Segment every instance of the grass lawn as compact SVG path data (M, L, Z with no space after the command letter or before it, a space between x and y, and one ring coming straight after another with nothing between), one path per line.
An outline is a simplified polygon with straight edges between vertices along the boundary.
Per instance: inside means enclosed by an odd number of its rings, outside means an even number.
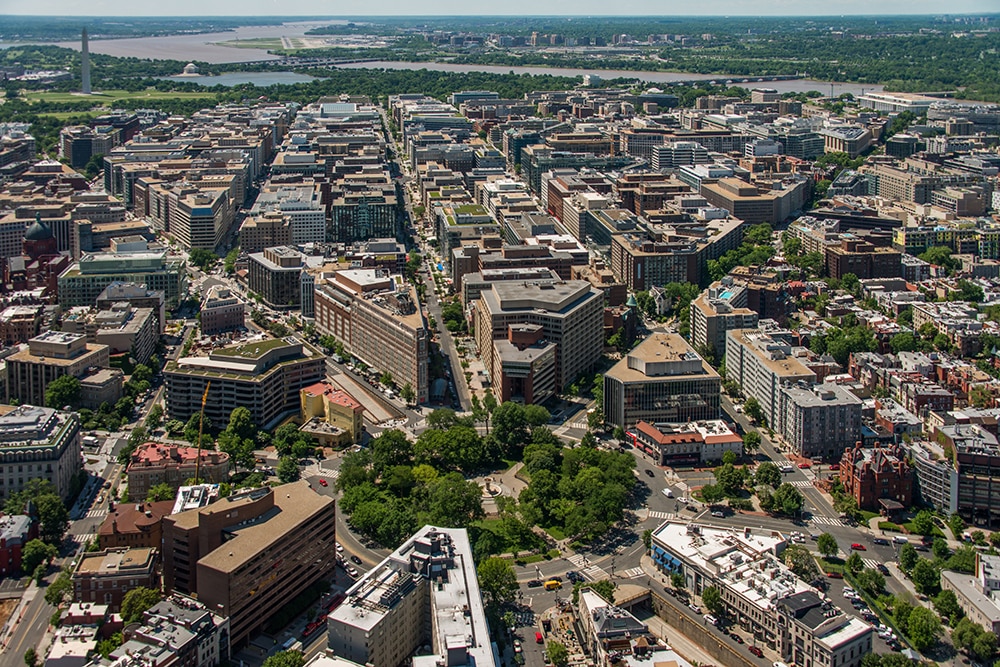
M879 529L884 531L899 532L903 532L903 527L900 525L892 522L886 521L882 521L878 523Z
M556 540L558 541L566 539L566 534L558 527L549 527L545 528L546 532Z
M842 573L844 572L844 560L836 557L828 559L817 556L816 560L820 568L823 573L833 572Z
M75 111L71 112L56 112L42 113L36 114L40 117L44 116L53 118L64 121L74 117L87 118L94 118L101 114L95 112L79 111Z
M860 510L860 513L862 517L862 523L866 523L865 524L873 518L880 516L879 513L870 511Z
M931 537L938 537L945 538L945 534L941 531L939 527L933 524L931 533ZM902 524L904 528L914 535L920 535L915 529L912 521Z
M283 47L281 38L253 38L244 40L232 40L215 43L216 45L235 48L258 49L279 49Z
M150 100L163 99L196 99L201 98L214 99L216 93L206 92L170 91L161 91L152 89L141 91L112 90L97 92L88 96L63 92L47 92L25 91L24 99L30 103L37 102L65 103L72 102L90 102L97 106L105 102L113 102L126 99L146 99Z

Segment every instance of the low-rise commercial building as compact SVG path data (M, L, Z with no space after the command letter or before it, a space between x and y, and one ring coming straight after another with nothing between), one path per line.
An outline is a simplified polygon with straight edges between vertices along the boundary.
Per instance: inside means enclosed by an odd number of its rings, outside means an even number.
M204 481L218 483L227 480L230 467L230 458L228 454L220 451L148 442L134 449L127 468L129 497L139 500L146 498L151 488L160 484L166 484L176 491L187 480L197 476Z
M860 667L863 658L872 651L873 627L855 616L844 614L828 600L823 600L813 589L779 599L776 604L779 622L778 647L781 658L793 664L829 667Z
M186 422L192 415L201 413L203 396L208 389L204 415L215 425L227 424L232 411L237 407L245 407L250 410L255 424L266 429L288 414L299 412L299 390L322 380L325 356L310 345L295 339L266 339L241 343L213 350L206 356L191 356L168 362L164 369L165 407L168 417Z
M165 299L163 291L152 290L141 284L116 281L109 284L98 296L94 306L99 310L107 310L117 303L125 302L136 308L148 308L153 310L157 320L157 332L162 335L165 330L166 317Z
M7 498L23 489L31 479L40 478L52 483L61 498L69 499L74 480L82 466L79 416L74 412L65 412L27 405L17 407L0 406L0 482L0 497Z
M37 523L33 521L31 517L24 515L6 515L0 517L0 576L6 577L15 575L21 571L23 547L32 539L38 536Z
M680 335L654 332L604 374L604 415L608 423L628 429L640 421L652 423L666 422L677 423L718 419L719 413L721 378L715 370L691 348Z
M180 663L188 667L215 667L228 661L230 657L230 618L215 613L206 605L196 599L176 593L160 601L144 612L140 627L131 635L131 640L150 645L168 645L177 656Z
M72 576L74 591L74 601L108 605L111 611L116 612L120 610L122 601L127 592L138 587L144 587L159 590L159 579L156 569L158 558L158 550L154 548L142 547L138 548L113 549L82 554Z
M708 420L683 424L651 424L640 420L634 428L625 433L634 447L648 454L661 466L697 465L721 460L725 451L731 451L738 457L742 456L743 448L742 438L731 430L723 420Z
M491 641L470 544L465 530L425 526L373 569L363 575L347 592L347 599L328 616L328 647L335 654L359 664L400 665L412 658L414 667L475 665L488 667L500 665L500 660Z
M164 518L164 590L194 596L207 607L230 619L230 645L240 646L288 601L318 581L331 575L335 566L335 504L333 498L316 493L306 480L234 494L203 507Z
M317 419L344 432L347 442L356 443L360 442L364 429L363 421L364 407L348 393L327 382L320 382L300 390L301 416L304 423Z

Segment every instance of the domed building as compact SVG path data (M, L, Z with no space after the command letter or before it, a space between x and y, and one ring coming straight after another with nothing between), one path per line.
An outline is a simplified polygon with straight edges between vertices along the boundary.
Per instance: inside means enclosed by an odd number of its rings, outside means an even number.
M188 63L183 69L183 74L190 76L199 74L199 67L193 63Z
M58 255L58 250L57 241L50 227L41 220L40 216L36 216L35 222L26 229L23 242L23 255L32 259L36 260L44 256Z

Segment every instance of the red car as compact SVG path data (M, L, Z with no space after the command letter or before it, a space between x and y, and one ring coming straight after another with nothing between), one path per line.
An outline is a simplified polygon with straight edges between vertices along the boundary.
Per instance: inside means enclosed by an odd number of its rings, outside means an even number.
M829 465L829 470L834 471L839 471L839 467L840 467L838 463L834 463Z
M323 486L323 487L327 487L328 485L327 481L324 479L319 479L319 484Z
M753 646L749 646L748 649L752 654L759 658L763 658L763 652L759 647Z
M801 469L809 469L811 468L811 464L807 462L803 462L798 464L798 468Z
M843 579L843 575L839 572L831 571L832 572L827 572L826 575L828 578L839 579Z
M854 543L850 546L852 550L861 551L866 551L866 547L862 544L858 543Z

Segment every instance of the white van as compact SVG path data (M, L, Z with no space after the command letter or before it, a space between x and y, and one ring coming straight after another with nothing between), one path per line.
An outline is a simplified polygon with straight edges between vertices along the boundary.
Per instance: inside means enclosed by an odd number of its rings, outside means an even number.
M671 489L669 488L663 488L662 493L668 498L673 498L673 493Z
M910 542L905 536L897 534L893 536L892 541L897 544L906 544Z
M783 473L790 473L794 472L795 468L791 465L789 464L785 464L780 467L780 471Z

